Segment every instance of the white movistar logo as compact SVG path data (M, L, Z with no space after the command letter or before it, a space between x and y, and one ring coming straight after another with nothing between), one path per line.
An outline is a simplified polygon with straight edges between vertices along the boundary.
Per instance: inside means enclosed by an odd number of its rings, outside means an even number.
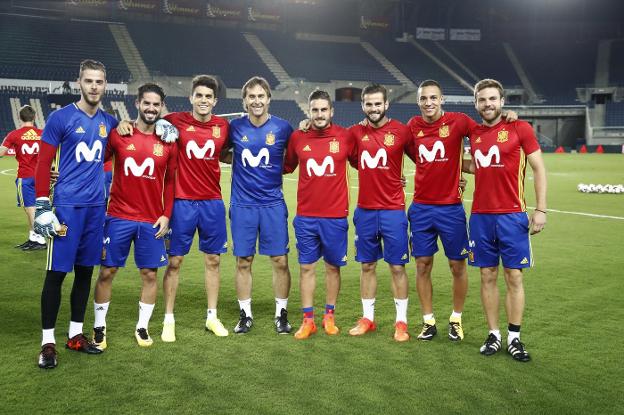
M480 150L476 150L474 155L477 168L484 167L489 167L492 163L492 158L495 158L495 164L499 164L500 160L500 153L499 149L497 145L493 145L488 151L487 155L484 155Z
M154 171L155 165L154 159L150 157L146 158L140 166L136 162L133 157L127 157L124 162L124 172L126 176L129 176L129 169L135 177L139 177L144 175L146 169L148 169L148 175L152 176Z
M422 144L420 144L419 149L419 154L420 162L424 164L423 157L428 162L433 162L435 159L437 154L439 153L439 158L445 158L445 149L443 143L440 141L436 141L430 151Z
M109 244L111 239L109 238L111 237L107 237L103 238L103 243L105 244Z
M193 139L187 143L186 150L186 154L189 159L193 159L192 158L191 154L195 156L195 158L199 159L203 159L208 151L210 150L209 157L213 157L215 150L215 145L213 140L207 140L203 147L200 148L197 143Z
M248 163L252 167L258 167L263 159L266 166L269 162L269 158L270 156L268 148L262 148L259 152L255 157L249 149L243 149L241 156L243 166L247 166Z
M379 164L381 159L381 166L386 166L387 162L387 153L385 149L381 147L377 152L373 158L368 151L364 150L361 156L361 167L364 169L366 166L370 169L376 168Z
M39 144L35 142L30 146L27 144L22 144L21 150L22 154L38 154L39 150Z
M81 155L84 161L93 162L96 158L96 153L98 159L101 158L102 152L102 142L98 140L93 143L93 145L90 149L85 142L81 142L77 145L75 154L77 162L81 162Z
M334 172L334 162L332 156L326 156L323 161L321 165L318 165L314 159L308 159L306 166L308 175L311 176L314 171L314 175L319 177L324 175L329 165L329 170L332 175Z

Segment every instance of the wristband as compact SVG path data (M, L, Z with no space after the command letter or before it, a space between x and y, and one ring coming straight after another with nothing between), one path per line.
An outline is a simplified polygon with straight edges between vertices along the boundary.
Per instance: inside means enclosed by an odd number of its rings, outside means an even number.
M542 212L542 213L547 214L547 212L546 211L535 208L535 211Z

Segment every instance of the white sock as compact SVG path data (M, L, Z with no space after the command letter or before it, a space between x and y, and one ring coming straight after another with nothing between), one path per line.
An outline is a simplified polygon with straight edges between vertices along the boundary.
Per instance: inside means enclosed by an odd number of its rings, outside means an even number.
M240 309L244 311L247 317L252 318L251 305L251 298L244 300L238 300L239 306Z
M167 324L170 323L175 323L174 314L172 313L168 314L167 312L164 316L164 321L162 322Z
M498 338L496 339L501 340L501 334L499 329L494 329L496 330L491 330L490 329L489 334L493 334Z
M423 322L427 323L428 321L433 320L435 325L435 320L434 315L432 312L431 314L427 314L423 315Z
M279 298L275 297L275 317L280 317L282 309L287 310L288 298Z
M135 329L143 328L148 329L148 327L155 304L148 304L139 302L139 316L137 324Z
M218 318L217 317L217 310L215 309L207 309L207 320L214 319Z
M70 321L68 336L70 339L79 334L83 334L83 322L78 322Z
M519 339L520 337L520 332L518 332L508 331L508 335L507 342L508 345L512 343L513 340L517 338Z
M29 233L29 240L31 241L38 242L37 234L32 230L30 230Z
M53 328L51 329L43 329L42 332L42 346L45 344L49 343L56 344L54 332L56 330Z
M394 299L396 311L396 318L395 322L403 322L407 323L407 314L408 302L408 298L402 299L398 299L396 298Z
M456 312L454 309L450 317L452 319L457 319L461 320L462 314L462 312Z
M363 298L361 299L363 311L363 318L366 318L370 320L370 321L374 321L375 302L375 298L369 299L365 299Z
M98 303L94 302L94 327L106 327L106 317L108 310L110 302L102 303Z

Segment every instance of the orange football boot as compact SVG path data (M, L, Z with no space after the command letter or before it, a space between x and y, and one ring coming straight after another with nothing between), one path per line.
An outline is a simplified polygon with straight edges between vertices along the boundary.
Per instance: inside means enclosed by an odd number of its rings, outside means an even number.
M408 332L407 333L408 328L406 323L401 321L400 321L395 324L395 327L394 340L398 342L404 342L409 340L410 336Z
M353 336L359 336L363 335L368 332L376 331L376 324L368 318L361 318L354 327L349 330L349 334Z
M336 335L339 333L339 329L335 324L334 313L329 313L331 314L326 314L324 315L322 325L326 334L329 335Z
M302 324L295 334L294 336L296 340L301 340L309 338L313 334L317 333L317 328L313 318L304 318Z

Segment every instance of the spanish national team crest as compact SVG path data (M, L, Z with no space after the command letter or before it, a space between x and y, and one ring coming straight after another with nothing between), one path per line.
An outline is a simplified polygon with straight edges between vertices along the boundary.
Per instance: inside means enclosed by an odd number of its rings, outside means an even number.
M153 147L153 154L156 156L163 156L163 145L160 143L155 143Z
M508 141L508 131L504 130L502 130L498 132L497 138L497 142L502 143Z
M389 146L390 146L394 145L395 141L395 136L392 134L385 134L384 137L384 145Z
M449 126L447 125L442 125L439 129L439 136L440 138L444 138L448 137L450 133Z
M337 153L340 151L339 146L339 142L335 140L334 140L329 143L329 152L332 153Z
M104 124L100 124L99 127L99 136L103 138L107 137L108 133L107 132L106 126Z
M221 130L219 126L213 126L212 129L212 134L213 138L220 138L221 136Z
M268 145L274 145L275 143L275 135L271 132L267 134L266 135L265 143Z

